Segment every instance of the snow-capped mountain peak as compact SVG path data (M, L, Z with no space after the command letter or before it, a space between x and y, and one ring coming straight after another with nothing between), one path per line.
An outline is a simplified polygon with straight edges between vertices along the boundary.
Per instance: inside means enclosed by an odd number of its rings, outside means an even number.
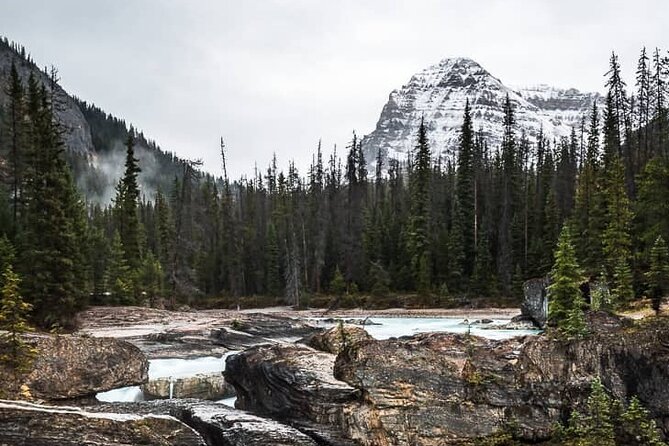
M529 87L512 88L504 84L475 61L464 56L445 59L413 75L404 86L391 92L388 101L383 109L375 130L364 138L362 143L368 160L374 160L379 149L385 157L404 159L408 150L414 146L420 119L424 118L429 130L429 140L434 154L455 155L466 101L469 100L475 131L481 130L492 148L499 145L502 136L503 106L507 94L515 110L518 131L524 130L531 139L535 138L542 127L546 137L558 138L569 135L573 126L579 125L581 117L588 113L594 101L600 101L600 95L596 93L582 93L575 89L561 89L542 84Z

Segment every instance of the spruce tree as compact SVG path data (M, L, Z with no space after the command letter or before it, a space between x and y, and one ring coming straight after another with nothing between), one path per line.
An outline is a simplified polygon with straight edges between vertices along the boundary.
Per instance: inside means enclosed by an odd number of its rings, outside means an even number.
M329 285L330 292L339 299L345 293L347 288L345 280L338 266L337 266L335 270L334 276Z
M463 218L457 195L453 203L451 228L448 234L447 253L448 257L447 262L447 282L448 288L451 292L462 291L465 283L465 264L466 256L464 248L463 225L462 220Z
M658 315L661 308L662 299L669 291L669 251L665 242L662 236L658 236L650 252L650 267L646 274L647 285L651 296L653 308Z
M108 267L105 276L106 287L112 298L110 303L119 304L135 304L133 296L133 282L130 267L128 266L121 238L119 232L115 231L112 238Z
M640 164L644 164L650 157L650 145L649 137L650 133L651 105L651 74L649 64L649 60L645 47L643 47L637 64L636 79L636 103L635 111L636 125L639 127L637 131L637 143L638 154L637 159Z
M669 157L669 151L667 133L668 128L666 100L666 89L667 81L666 76L669 63L669 59L661 56L660 50L656 48L653 53L653 63L651 72L650 87L650 100L652 104L652 109L655 121L656 121L654 133L652 137L653 154Z
M514 243L522 239L517 233L518 216L516 211L521 204L519 195L518 184L519 177L518 173L519 167L518 149L515 134L516 123L514 109L507 94L504 106L504 131L501 150L500 195L500 210L498 227L497 266L498 277L505 292L510 292L514 261L515 256L519 254L518 250L514 250Z
M467 100L465 106L463 122L460 133L457 170L457 198L462 219L461 224L464 261L463 265L464 269L463 273L467 276L472 274L474 263L474 255L476 250L475 241L476 237L475 230L475 198L474 145L474 137L473 126L470 111L469 101Z
M5 234L0 237L0 271L5 271L9 267L13 267L16 257L15 250L11 242ZM0 288L3 283L1 276L0 275Z
M77 193L68 167L64 159L64 150L58 125L54 119L52 107L45 86L39 88L29 81L28 113L33 130L32 146L29 153L30 167L26 172L25 211L20 251L19 270L24 278L22 292L32 303L34 310L33 316L36 323L44 327L69 327L73 325L75 313L85 305L85 290L81 288L80 266L82 241L81 201Z
M16 234L19 229L19 218L22 196L26 158L26 141L25 106L24 88L14 62L12 62L7 85L4 92L8 98L8 103L3 118L0 145L7 147L6 159L9 165L9 170L12 224L12 234Z
M0 291L0 363L9 368L9 372L14 385L18 385L19 377L30 369L35 352L34 348L24 340L23 335L33 330L28 323L28 319L32 306L23 300L20 294L20 280L10 265L3 269L2 284Z
M633 444L639 446L667 446L661 439L659 431L655 421L651 418L650 413L641 403L635 395L631 400L628 406L621 417L621 422L619 427L622 433L619 444Z
M596 378L592 383L591 388L591 393L587 401L586 413L583 419L585 434L585 441L584 445L601 446L616 446L615 438L612 401L607 392L600 379Z
M103 303L105 294L108 290L106 286L106 279L107 265L109 261L111 248L110 243L102 225L103 223L93 221L91 223L89 241L90 241L89 252L89 262L91 266L91 291L94 299L99 303Z
M573 246L571 232L568 226L564 225L559 237L557 249L555 253L555 262L550 275L551 283L548 288L549 309L548 322L555 327L559 333L568 337L577 337L585 334L585 324L583 312L583 300L579 286L581 281L580 269L576 259L575 251Z
M278 297L283 294L283 286L280 265L281 267L280 253L276 228L274 224L271 221L268 228L266 256L267 268L267 290L270 296Z
M385 297L390 291L390 278L387 272L379 262L372 262L370 266L370 289L373 296L378 297Z
M470 282L470 286L471 292L478 296L489 296L495 292L493 272L493 261L489 247L489 239L487 231L482 231L477 247L473 273Z
M157 252L158 259L161 263L163 271L167 276L170 283L173 281L173 258L174 240L175 236L174 231L174 223L172 213L167 200L160 190L158 190L155 199L156 224Z
M117 187L117 195L115 199L115 203L117 216L117 225L126 261L129 267L133 270L137 269L141 263L141 232L138 212L139 202L139 189L137 177L141 170L138 165L138 161L135 157L134 149L135 143L134 129L130 129L126 143L126 157L124 174Z
M409 223L409 237L408 242L411 255L411 264L415 281L420 292L425 292L429 291L431 281L429 236L430 232L430 200L431 154L427 137L427 129L423 118L419 128L417 144L414 149L411 175L409 179L411 200Z
M663 157L655 157L646 164L639 178L637 199L634 205L635 213L635 233L640 242L641 255L647 260L649 251L655 242L658 236L662 236L666 241L669 237L669 191L669 161Z
M633 397L626 408L618 401L609 396L600 378L595 378L591 384L591 392L582 411L573 410L566 428L558 428L556 439L558 444L566 446L625 446L629 445L642 446L667 446L661 439L659 430L648 410L644 408L637 397Z
M615 306L625 305L635 296L632 286L632 273L630 263L632 256L631 224L633 216L624 183L624 169L621 158L616 156L611 162L607 174L607 186L605 190L607 207L606 212L607 223L603 235L603 247L609 280L612 286L612 291Z
M164 275L161 263L156 258L150 250L143 258L140 267L137 272L135 277L136 283L135 285L139 291L140 295L148 299L150 303L156 302L154 300L162 295L164 288Z
M578 239L578 252L581 263L588 273L592 274L599 268L602 256L601 235L603 228L603 213L600 189L601 178L599 152L599 120L596 102L594 102L590 118L590 125L585 159L577 180L575 207L573 214L573 219Z

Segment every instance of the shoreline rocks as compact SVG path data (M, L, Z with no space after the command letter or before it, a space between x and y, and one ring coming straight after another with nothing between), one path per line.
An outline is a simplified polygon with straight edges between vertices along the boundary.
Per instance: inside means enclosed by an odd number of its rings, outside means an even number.
M29 371L22 379L32 398L46 400L59 400L80 398L117 388L142 384L148 380L148 361L139 348L125 341L107 338L95 338L73 335L54 335L39 334L26 336L26 340L38 350ZM2 389L4 381L0 381L0 391Z
M537 278L528 280L523 283L523 287L524 299L521 305L521 317L525 320L533 321L537 328L544 328L548 317L548 303L547 288L550 281L546 278Z
M649 410L665 434L669 431L669 319L657 319L637 324L603 313L590 313L587 319L592 334L584 339L567 341L541 336L525 336L499 341L453 333L427 333L398 339L364 340L341 351L336 357L299 346L260 346L228 358L225 377L238 391L238 407L295 424L313 423L337 428L342 436L365 446L388 445L460 445L498 434L507 426L513 425L520 440L533 443L549 440L555 423L565 420L573 408L581 406L588 399L591 381L598 376L616 398L627 400L636 395Z
M51 446L108 445L122 445L139 444L149 446L207 446L201 436L190 427L171 416L150 414L142 415L128 413L94 412L72 407L38 405L25 402L0 400L0 444L7 445Z
M293 424L323 439L327 439L325 444L346 445L351 443L342 432L342 427L346 422L341 408L360 399L360 391L346 383L335 379L332 373L335 361L335 355L318 351L303 345L267 345L255 347L227 358L224 375L227 381L234 386L237 394L237 408Z
M326 443L318 443L309 436L292 427L219 404L190 399L131 403L116 403L96 404L82 408L74 407L41 405L17 401L0 400L0 444L9 445L52 446L107 445L186 446L209 446L216 445L239 446L315 446Z

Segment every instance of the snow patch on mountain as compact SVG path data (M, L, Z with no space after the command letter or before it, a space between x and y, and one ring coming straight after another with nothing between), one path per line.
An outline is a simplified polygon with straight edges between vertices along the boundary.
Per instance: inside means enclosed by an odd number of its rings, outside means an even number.
M372 162L380 149L385 158L405 159L407 153L415 144L420 120L424 119L427 126L430 145L435 156L454 156L457 151L459 135L466 101L469 100L474 128L485 136L491 148L497 148L501 142L503 131L503 106L507 94L515 110L518 131L525 131L530 140L535 140L541 129L549 139L558 139L569 135L573 127L578 127L583 116L588 114L594 101L602 101L599 93L583 93L573 88L563 89L541 84L528 87L513 87L505 85L476 62L468 58L446 58L412 76L408 83L390 93L389 99L382 111L375 130L364 138L362 142L366 158Z

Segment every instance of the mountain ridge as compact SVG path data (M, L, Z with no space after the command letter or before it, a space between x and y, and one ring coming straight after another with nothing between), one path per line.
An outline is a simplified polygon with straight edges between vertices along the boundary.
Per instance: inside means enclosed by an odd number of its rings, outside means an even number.
M57 105L54 109L55 115L62 130L63 142L66 148L66 158L72 169L77 186L88 202L105 206L110 203L116 192L115 188L123 172L127 137L130 130L125 120L117 118L94 105L70 94L57 83L52 82L45 70L41 70L26 52L25 48L5 38L0 38L0 85L6 85L9 78L12 62L16 67L17 71L25 87L31 73L50 93L53 89L53 97ZM148 199L152 199L156 191L169 192L173 184L175 176L181 176L185 160L168 151L163 150L153 141L140 132L135 131L136 136L135 155L140 161L141 172L138 177L142 194ZM8 96L4 89L0 87L0 108L8 102Z
M469 100L475 130L481 132L493 149L501 144L502 132L503 104L507 94L515 110L518 131L524 130L531 141L535 140L541 129L546 137L557 139L568 136L574 126L580 125L581 118L588 114L594 102L602 103L602 96L598 93L585 93L573 88L560 88L539 83L526 87L508 86L471 58L461 57L444 59L414 74L407 83L391 92L373 131L361 140L367 160L375 160L379 149L384 158L404 159L415 143L418 127L423 117L428 128L428 138L434 155L452 157L457 153L458 138L466 101Z

